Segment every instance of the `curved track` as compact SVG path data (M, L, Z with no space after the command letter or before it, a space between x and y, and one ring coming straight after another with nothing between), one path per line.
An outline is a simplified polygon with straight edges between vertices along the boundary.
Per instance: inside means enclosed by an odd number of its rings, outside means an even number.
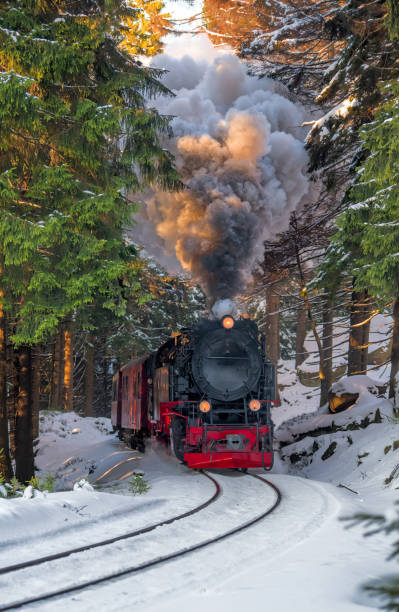
M223 540L257 523L274 511L281 501L281 494L278 488L268 480L258 475L249 474L250 478L255 478L271 488L275 494L275 499L272 505L253 518L221 534L168 554L163 555L136 565L93 579L37 596L19 601L12 602L0 607L1 612L17 609L27 605L49 600L56 597L68 594L115 579L127 576L177 558ZM213 496L204 503L190 511L172 518L133 532L82 547L70 550L11 566L0 568L0 574L6 574L50 561L66 557L72 554L89 550L147 533L163 525L167 525L197 513L213 503L219 497L222 490L218 482L208 474L203 472L203 475L210 479L215 485L216 490Z
M218 498L221 492L221 488L218 482L212 477L204 472L200 472L206 477L214 483L215 487L215 492L212 497L202 504L189 511L171 518L140 529L117 536L103 540L94 543L45 556L24 562L0 568L0 575L42 564L51 561L68 557L73 554L86 551L118 542L127 539L133 538L152 531L161 526L171 524L174 522L193 515L209 506ZM0 610L7 609L0 607Z

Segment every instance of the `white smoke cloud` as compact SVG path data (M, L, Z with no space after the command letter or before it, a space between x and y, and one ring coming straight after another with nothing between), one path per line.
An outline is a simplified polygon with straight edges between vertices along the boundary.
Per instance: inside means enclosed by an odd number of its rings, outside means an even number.
M265 78L260 79L247 75L245 65L232 53L216 51L206 39L199 37L197 44L202 49L179 58L168 55L157 56L153 64L168 70L163 82L177 94L175 98L162 97L156 100L156 106L161 113L175 116L172 122L174 138L166 145L176 157L176 163L187 189L177 193L154 192L147 202L146 217L152 222L171 257L174 253L184 269L189 270L213 301L234 297L244 288L256 261L262 258L264 240L272 237L287 227L291 212L297 209L310 192L306 173L307 157L303 144L303 110L285 97L275 82Z
M223 299L215 302L215 303L212 307L212 313L216 318L221 319L227 315L231 315L235 314L236 310L236 304L232 300L228 299Z

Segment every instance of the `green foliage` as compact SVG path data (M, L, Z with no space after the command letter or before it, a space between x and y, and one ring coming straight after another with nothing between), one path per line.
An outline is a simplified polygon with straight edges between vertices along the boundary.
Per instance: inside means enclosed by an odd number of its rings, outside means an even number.
M383 104L375 116L374 121L362 129L361 136L364 149L368 154L365 160L358 168L354 184L349 194L350 201L345 212L338 217L337 224L338 230L333 236L325 259L321 268L321 274L328 274L330 270L340 270L356 278L356 288L361 289L366 288L372 293L383 300L388 296L395 298L399 293L399 87L396 82L384 84L385 95L389 95L389 101Z
M381 515L372 515L365 513L359 513L349 519L344 520L352 520L352 525L362 523L368 528L373 527L366 532L365 536L371 536L380 533L384 533L388 535L396 534L399 530L399 511L395 508L390 514L393 516ZM376 583L368 584L365 588L380 599L383 603L382 608L391 611L397 611L399 608L399 575L395 575L385 580L381 580ZM392 545L393 548L389 558L391 559L399 557L399 538Z
M4 477L0 474L0 498L10 498L22 496L27 486L32 486L34 490L44 492L53 492L55 487L55 477L48 474L42 479L35 476L31 478L27 484L21 484L15 477L8 482L6 482Z
M326 116L322 125L318 124L312 130L308 140L311 171L324 169L320 176L328 190L339 192L346 183L351 180L351 176L362 155L359 145L359 128L373 120L373 114L382 102L387 100L386 91L379 86L388 78L393 80L399 76L399 47L392 38L398 33L398 4L396 0L390 0L386 2L366 3L355 0L349 0L340 7L325 24L332 38L341 49L336 61L325 73L323 87L317 98L320 103L327 104L333 112Z
M134 16L128 17L124 23L125 28L124 33L124 38L121 47L134 54L140 53L144 55L154 55L161 52L162 48L161 38L166 35L171 26L169 22L170 15L166 13L162 13L164 6L163 2L159 0L129 0L128 3L131 8L135 10Z
M130 358L136 358L154 351L169 337L172 332L184 327L192 326L196 319L206 308L206 300L204 295L198 287L190 285L183 279L168 273L152 260L143 257L135 262L135 283L129 288L131 296L128 300L126 314L117 320L109 318L107 312L98 313L97 325L108 328L108 347L111 354L115 356L120 363L124 363Z
M399 5L397 0L387 0L388 14L387 19L389 32L392 39L399 39Z
M28 485L31 485L33 488L41 491L54 492L55 484L55 477L49 474L47 474L44 478L40 478L36 476L33 477L29 480Z
M157 81L158 72L141 66L122 46L125 32L123 22L136 15L139 9L117 1L76 3L64 0L44 1L37 3L21 1L11 11L8 2L0 2L0 127L0 255L3 266L1 283L5 291L5 308L15 317L17 324L12 339L16 345L37 343L46 339L66 317L93 303L120 316L126 311L127 287L135 283L135 270L131 265L138 253L125 244L123 231L135 210L134 193L153 182L172 189L180 186L171 155L162 147L161 139L169 133L169 118L161 116L146 105L149 98L168 91Z
M145 480L142 474L136 474L129 479L128 483L129 487L129 491L134 495L140 495L145 493L149 491L151 487L146 479Z
M22 495L25 487L14 477L10 482L6 482L2 475L0 478L0 497L14 497Z

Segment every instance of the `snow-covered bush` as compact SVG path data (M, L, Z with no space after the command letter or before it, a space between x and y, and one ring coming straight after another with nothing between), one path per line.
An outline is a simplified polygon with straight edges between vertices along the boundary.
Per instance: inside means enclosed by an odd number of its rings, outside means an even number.
M365 513L357 514L351 519L356 524L360 522L365 523L366 527L375 526L364 534L368 537L378 533L393 534L398 534L399 530L399 502L396 502L395 506L389 507L384 514L376 515L370 515ZM382 608L386 610L398 612L399 608L399 574L388 577L366 585L364 588L372 594L381 598L383 602ZM393 544L393 549L388 559L399 558L399 541L397 538Z
M21 483L15 478L11 479L8 483L0 474L0 498L11 498L21 496L19 497L29 498L36 497L46 493L53 492L55 484L55 478L51 475L47 475L42 479L33 476L26 485Z
M93 486L85 479L83 478L74 484L73 489L75 491L83 490L93 492L94 490Z

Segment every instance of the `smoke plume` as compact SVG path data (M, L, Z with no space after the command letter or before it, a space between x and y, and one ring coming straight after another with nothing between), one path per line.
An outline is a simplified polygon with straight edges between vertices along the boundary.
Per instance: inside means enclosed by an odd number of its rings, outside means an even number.
M247 76L244 63L230 53L215 51L207 41L200 40L208 57L199 59L189 55L179 58L166 55L158 56L153 64L168 70L163 82L177 94L175 98L159 98L155 104L161 113L175 116L172 122L174 138L166 145L175 156L178 169L187 189L177 193L154 192L147 202L147 218L151 220L170 255L174 252L184 269L190 271L212 301L234 297L244 289L256 261L262 259L263 241L274 236L288 225L290 213L299 207L310 189L306 176L307 157L303 145L303 134L300 126L304 119L302 109L286 98L272 80Z
M211 311L214 316L218 319L222 319L225 315L234 315L236 312L236 304L232 300L228 299L221 299L216 301L212 307Z

